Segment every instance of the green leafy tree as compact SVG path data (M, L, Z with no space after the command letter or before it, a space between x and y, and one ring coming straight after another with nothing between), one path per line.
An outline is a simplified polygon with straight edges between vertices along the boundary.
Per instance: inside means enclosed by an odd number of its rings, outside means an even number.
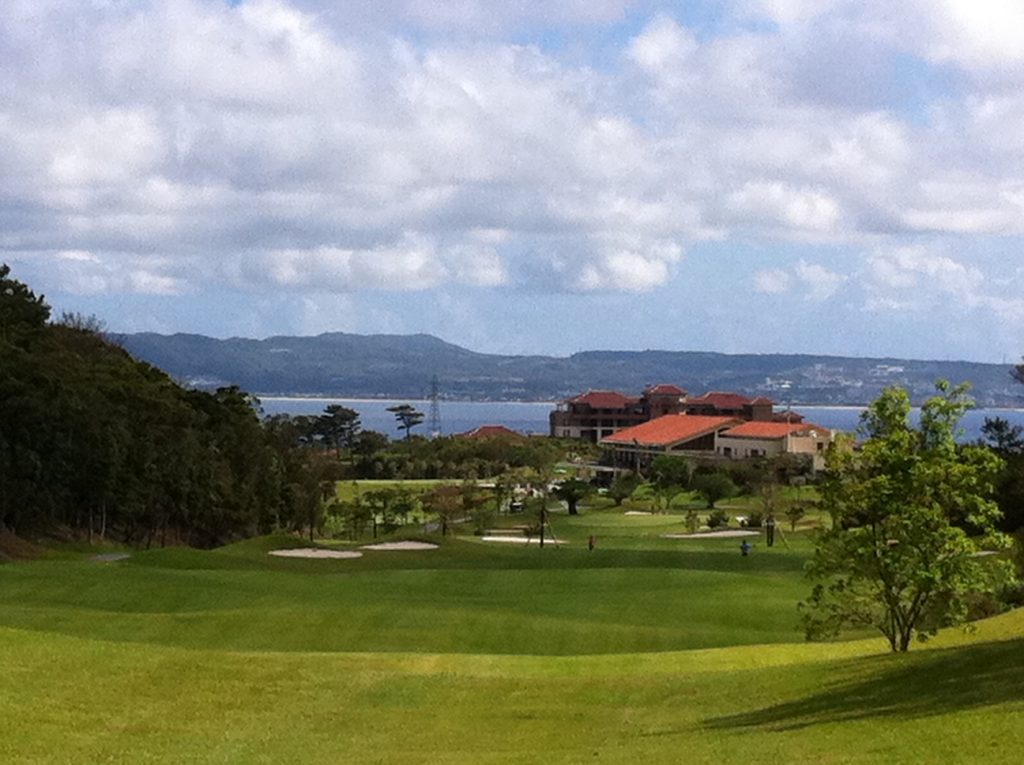
M354 447L360 428L360 421L358 412L350 408L335 404L325 406L324 413L317 418L317 432L324 439L325 443L333 447L338 458L341 459L343 447L348 450L350 457L354 456Z
M364 493L361 497L365 506L369 507L373 515L375 527L379 527L384 534L390 534L399 526L406 523L415 503L410 492L402 489L386 488Z
M893 652L907 651L914 636L924 639L944 626L965 620L969 599L981 592L991 592L1012 575L1004 561L976 556L981 549L1006 546L1006 538L995 529L998 507L989 499L1001 462L989 449L956 444L958 421L970 405L966 385L953 387L939 380L938 393L923 405L917 430L908 424L910 405L906 391L896 387L886 389L862 416L862 433L868 437L859 450L841 442L833 445L827 455L827 472L821 488L822 506L831 513L832 527L820 533L807 574L818 583L802 607L807 637L833 636L846 626L874 627L885 636Z
M421 501L425 510L436 516L442 535L447 536L450 527L465 514L464 497L462 488L456 485L448 484L439 486L421 496Z
M624 501L631 496L641 483L639 478L633 473L616 476L608 489L607 496L613 500L615 507L620 507Z
M791 531L795 532L798 522L805 517L806 511L802 503L794 502L788 506L785 512L786 518L790 523Z
M660 455L654 459L651 465L651 486L657 505L664 510L668 510L674 498L684 491L691 483L691 465L686 459L669 455Z
M703 497L708 509L713 509L718 501L735 496L738 490L736 484L725 474L718 472L704 473L695 475L691 482L691 488Z
M995 451L1004 456L1011 455L1016 455L1024 453L1024 429L1019 425L1012 425L1007 419L997 417L995 418L985 418L981 431L984 441L988 442Z
M355 439L354 448L355 453L365 458L370 457L384 451L388 447L389 441L388 437L384 434L370 430L366 430L358 433Z
M387 408L388 411L393 413L398 424L399 430L404 430L406 435L407 440L410 436L412 428L422 423L425 415L410 404L402 404L396 406Z
M553 494L555 498L566 503L569 515L578 515L578 503L594 492L593 488L588 482L574 478L565 481L560 484L554 489Z
M0 344L9 344L15 346L23 346L32 335L39 332L49 319L50 309L42 296L36 296L28 286L10 277L10 267L5 264L0 264Z

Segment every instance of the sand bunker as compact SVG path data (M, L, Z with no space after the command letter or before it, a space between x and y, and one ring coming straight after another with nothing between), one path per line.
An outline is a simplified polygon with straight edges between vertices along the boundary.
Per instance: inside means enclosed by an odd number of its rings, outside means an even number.
M126 559L130 557L130 554L126 553L106 553L102 554L98 554L91 557L90 560L96 562L114 562Z
M346 551L315 548L292 548L290 549L282 549L270 551L268 554L273 556L282 557L316 559L349 559L362 557L362 553L357 551Z
M506 536L482 536L481 540L487 542L512 543L517 544L539 544L539 537L529 537L522 536L518 537ZM551 539L550 537L545 537L545 544L565 544L564 541Z
M397 550L401 551L418 550L427 550L438 549L438 544L409 540L405 541L388 542L362 546L362 549L369 550L379 550L390 551Z
M648 511L626 511L623 515L630 516L649 516L653 514Z
M663 538L676 539L695 539L718 538L759 537L761 532L746 530L722 530L720 531L713 531L690 534L666 534L662 535Z

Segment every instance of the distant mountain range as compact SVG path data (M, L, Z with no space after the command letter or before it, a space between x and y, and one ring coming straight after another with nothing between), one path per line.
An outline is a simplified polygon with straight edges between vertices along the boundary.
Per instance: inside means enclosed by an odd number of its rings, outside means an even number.
M159 367L181 381L200 388L234 384L259 395L406 398L422 398L429 394L432 376L437 375L441 396L451 399L496 400L559 400L589 389L613 389L636 394L651 383L674 383L697 395L710 390L728 390L750 395L767 395L779 403L848 405L868 404L887 384L906 386L916 403L932 393L935 379L970 380L979 407L1019 406L1024 404L1024 387L1013 382L1006 365L965 362L777 354L730 354L682 351L584 351L567 357L495 355L474 352L428 335L361 335L331 332L313 337L273 337L260 340L235 338L222 340L198 335L123 334L113 338L132 354Z

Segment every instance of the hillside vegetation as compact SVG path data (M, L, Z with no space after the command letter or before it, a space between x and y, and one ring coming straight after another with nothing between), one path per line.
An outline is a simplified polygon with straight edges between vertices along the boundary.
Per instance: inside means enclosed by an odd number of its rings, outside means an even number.
M310 395L426 398L433 374L438 376L443 394L452 398L491 400L559 400L591 388L610 388L636 394L653 382L673 382L697 394L712 390L735 390L750 395L764 394L784 402L810 404L867 404L889 385L905 386L917 402L931 394L935 379L973 380L976 399L981 406L1018 405L1019 395L1005 365L965 362L843 357L794 354L732 354L674 351L585 351L566 357L505 355L477 353L428 335L363 335L328 333L313 337L232 338L223 340L197 335L140 333L119 336L119 341L133 353L178 377L209 388L232 384L265 395Z
M0 528L19 534L61 531L91 539L111 538L145 546L179 541L204 547L277 528L297 528L320 509L319 465L315 455L261 424L249 395L234 386L211 392L183 388L162 371L133 357L104 336L95 320L70 315L50 323L50 307L0 265Z

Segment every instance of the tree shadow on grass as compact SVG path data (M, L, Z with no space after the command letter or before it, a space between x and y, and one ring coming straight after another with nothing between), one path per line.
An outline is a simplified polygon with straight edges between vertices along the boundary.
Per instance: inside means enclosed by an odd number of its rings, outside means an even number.
M901 656L877 657L843 665L843 669L872 676L867 679L841 681L816 694L762 709L704 720L705 727L716 729L755 727L777 731L798 729L818 724L888 717L908 719L954 712L1024 700L1024 638L957 648L922 651Z

